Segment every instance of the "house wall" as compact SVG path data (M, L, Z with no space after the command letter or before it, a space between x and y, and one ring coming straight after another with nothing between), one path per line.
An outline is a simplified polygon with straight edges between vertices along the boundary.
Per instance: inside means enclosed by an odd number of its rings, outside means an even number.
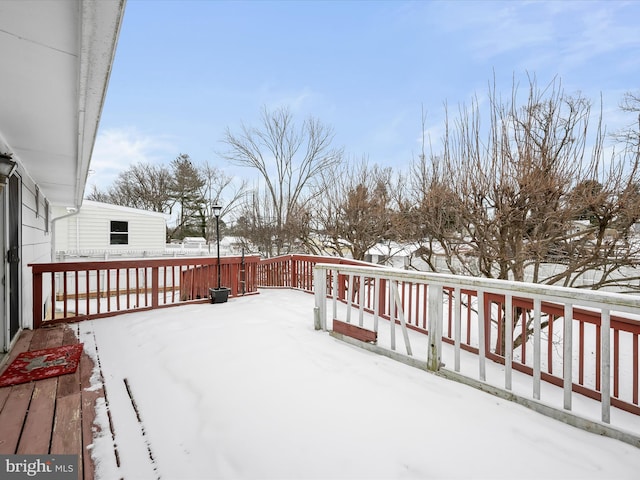
M55 252L60 252L80 254L90 254L98 252L111 253L134 251L152 251L164 250L166 239L166 221L164 215L157 213L89 201L85 201L77 214L62 218L55 222ZM123 221L128 222L128 245L110 245L111 221ZM56 211L56 216L68 215L66 211Z
M21 194L21 273L22 277L21 288L22 328L32 328L33 324L32 289L33 284L31 269L28 265L32 263L46 263L51 261L51 243L52 239L51 232L50 214L48 202L46 198L23 168L17 168L22 181ZM46 310L50 301L50 284L43 293L46 300L41 309Z

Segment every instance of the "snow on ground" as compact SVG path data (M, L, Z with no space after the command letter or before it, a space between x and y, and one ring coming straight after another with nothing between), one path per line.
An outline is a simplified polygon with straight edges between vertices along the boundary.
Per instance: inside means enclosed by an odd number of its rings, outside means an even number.
M97 412L102 431L93 445L98 479L223 479L452 478L581 478L637 479L640 468L640 449L565 425L520 406L395 361L345 344L313 329L313 295L287 290L264 290L259 295L230 299L226 304L201 304L142 312L80 323L80 337L89 353L96 344L115 438L111 435L105 402L100 403Z

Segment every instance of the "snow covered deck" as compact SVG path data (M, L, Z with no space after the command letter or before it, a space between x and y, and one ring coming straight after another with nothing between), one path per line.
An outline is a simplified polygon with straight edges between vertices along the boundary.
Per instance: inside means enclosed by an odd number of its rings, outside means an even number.
M569 478L636 478L640 462L640 450L623 442L588 433L470 387L350 345L314 328L314 295L290 289L262 289L259 295L231 298L226 304L191 304L168 309L150 310L24 332L12 353L83 341L86 352L77 374L0 389L0 453L81 453L84 478L463 478ZM415 365L428 357L428 339L422 332L408 330ZM614 420L640 436L640 417L614 409ZM574 411L587 415L599 409L598 402L575 395ZM378 347L388 346L394 330L386 320L378 328ZM462 351L461 370L477 369L477 355ZM487 381L503 376L504 366L487 362ZM562 397L562 389L543 383L542 399ZM514 375L514 389L529 388L531 377ZM444 348L443 362L454 364L453 350ZM523 456L542 459L521 468ZM348 305L338 304L340 318L344 318ZM402 355L404 339L399 338L398 355Z
M324 332L313 330L313 295L287 290L262 290L259 295L233 298L224 304L195 304L87 321L77 324L79 339L101 367L102 378L94 374L94 389L103 387L107 395L97 400L96 419L100 430L91 449L98 478L536 478L637 478L640 448L571 427L507 401L339 341ZM427 347L415 339L415 352Z

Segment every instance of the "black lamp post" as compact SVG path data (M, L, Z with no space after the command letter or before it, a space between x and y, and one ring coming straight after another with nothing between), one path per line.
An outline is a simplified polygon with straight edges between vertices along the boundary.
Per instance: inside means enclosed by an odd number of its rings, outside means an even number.
M216 228L217 250L217 289L220 290L221 286L221 276L220 253L220 246L219 223L219 219L221 212L222 208L219 204L213 205L213 213L216 219Z
M211 303L223 303L228 301L229 289L225 287L221 287L221 275L220 252L219 218L221 213L222 207L217 204L211 208L216 219L216 228L217 250L217 288L210 288L209 291Z

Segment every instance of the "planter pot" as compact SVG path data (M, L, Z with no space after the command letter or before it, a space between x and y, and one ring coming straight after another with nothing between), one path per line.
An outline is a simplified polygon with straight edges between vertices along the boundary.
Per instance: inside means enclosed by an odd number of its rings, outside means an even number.
M212 305L214 303L223 303L227 302L230 290L229 288L225 287L218 288L209 288L209 294Z

